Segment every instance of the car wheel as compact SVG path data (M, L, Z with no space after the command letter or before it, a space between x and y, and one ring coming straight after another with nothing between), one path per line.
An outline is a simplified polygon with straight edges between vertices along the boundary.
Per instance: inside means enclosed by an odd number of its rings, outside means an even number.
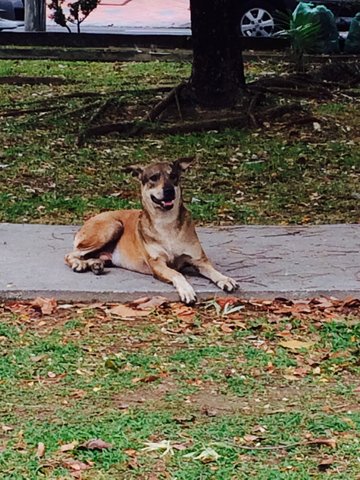
M247 3L241 8L240 19L240 28L242 36L249 37L265 37L269 36L273 33L275 28L274 13L274 8L266 2L261 0L254 0Z

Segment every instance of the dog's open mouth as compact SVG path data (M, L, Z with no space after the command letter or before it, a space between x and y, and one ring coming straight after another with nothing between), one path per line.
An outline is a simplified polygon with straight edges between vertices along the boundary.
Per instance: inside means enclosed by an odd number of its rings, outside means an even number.
M166 210L170 210L173 208L175 199L168 200L162 199L161 200L156 198L155 196L151 195L151 198L154 203L159 206L163 209Z

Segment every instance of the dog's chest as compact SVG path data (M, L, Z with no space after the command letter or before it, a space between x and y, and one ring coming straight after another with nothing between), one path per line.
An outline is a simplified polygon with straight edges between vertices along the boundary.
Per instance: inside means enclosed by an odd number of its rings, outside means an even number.
M170 261L177 255L178 249L174 244L172 240L164 236L160 237L158 242L153 242L149 244L147 250L151 257L154 258L165 255Z
M172 264L176 262L177 259L182 256L186 253L186 242L184 242L180 235L176 232L166 231L168 232L162 232L159 236L159 240L156 242L152 242L147 245L147 250L151 258L166 257L167 262Z

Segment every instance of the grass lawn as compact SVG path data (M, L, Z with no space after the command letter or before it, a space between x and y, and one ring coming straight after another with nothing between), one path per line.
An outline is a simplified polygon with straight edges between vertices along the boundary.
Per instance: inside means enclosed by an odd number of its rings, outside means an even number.
M119 118L131 114L135 101L145 112L156 100L156 95L145 90L161 85L171 86L190 75L190 65L186 63L169 63L163 62L122 64L50 61L0 61L0 77L32 76L39 80L33 85L0 83L1 146L0 151L0 222L75 223L100 210L138 206L138 184L123 174L123 165L196 154L199 159L185 180L185 197L198 223L230 224L234 223L265 224L358 222L360 155L359 148L360 131L359 96L352 97L339 93L327 100L301 100L312 109L318 124L266 123L262 129L216 131L193 134L125 138L115 134L92 139L82 147L77 147L77 139L107 95L113 96ZM259 61L248 62L245 67L248 81L267 75L286 72L288 64ZM86 95L102 92L103 98ZM100 115L97 123L106 122ZM49 76L56 79L49 85Z
M0 307L0 412L0 464L1 478L12 480L49 479L192 479L324 479L359 479L360 391L359 373L360 319L359 302L353 301L354 308L329 308L330 301L318 304L269 302L237 305L232 313L225 315L221 305L210 302L195 309L178 304L164 305L137 319L121 319L112 305L60 305L50 314L42 315L37 307L10 301ZM102 450L91 450L83 444L92 439L100 439L112 445Z

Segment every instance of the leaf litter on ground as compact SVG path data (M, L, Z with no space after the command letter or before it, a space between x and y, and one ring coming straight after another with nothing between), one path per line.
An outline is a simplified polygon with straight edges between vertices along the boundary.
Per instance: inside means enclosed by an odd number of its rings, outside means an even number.
M32 301L6 301L3 305L2 309L18 314L26 314L30 315L37 311L44 315L51 315L60 310L69 311L73 309L81 310L94 309L99 309L110 315L126 319L146 317L155 312L166 314L171 314L181 319L192 320L197 313L214 311L215 316L223 317L223 323L233 319L239 320L238 314L243 318L264 314L273 319L279 318L290 317L302 319L310 316L321 321L331 321L340 317L360 314L360 299L356 297L348 297L344 299L340 299L333 297L320 297L298 300L293 300L285 298L263 299L243 299L235 297L220 297L199 304L194 307L190 307L178 302L169 302L165 297L155 296L151 298L145 297L126 303L109 304L100 302L88 303L60 304L54 298L45 298L39 297Z
M188 307L180 303L156 300L160 305L151 307L144 317L137 320L137 325L141 326L147 322L156 322L161 325L173 325L168 322L175 322L179 328L178 333L203 333L208 328L211 336L213 327L217 327L217 333L226 335L237 329L245 327L251 331L246 333L246 341L251 347L271 354L275 347L279 346L289 351L296 362L296 366L291 366L283 369L285 379L301 378L309 373L322 372L322 362L338 355L345 356L345 352L330 352L325 345L317 345L320 335L316 334L326 323L358 316L360 312L360 301L355 298L340 299L320 297L312 299L297 301L286 299L254 299L246 300L235 298L228 304L233 308L239 306L241 311L236 311L225 316L217 314L216 308L208 303L201 303L194 307ZM243 445L236 442L227 444L228 448L243 450L288 450L296 447L319 446L335 448L337 443L336 432L332 433L334 437L307 438L299 442L269 445L265 445L264 435L250 431ZM120 305L141 312L141 307L152 299L142 299L138 303L118 304L67 304L63 312L65 319L71 317L71 312L85 312L91 308L98 309L102 312ZM18 323L22 322L23 316L28 313L31 317L43 314L40 307L36 307L30 302L16 302L4 302L0 307L5 312L16 312L20 313ZM144 451L151 451L166 455L177 450L186 450L190 444L178 444L166 440L161 442L150 441L147 445L150 449ZM71 475L77 478L81 478L81 472L92 467L90 462L79 462L75 459L65 458L63 466L71 471ZM136 382L149 383L162 378L162 374L150 374L137 377ZM208 447L196 450L191 457L203 462L200 456ZM47 325L52 316L57 319L58 313L62 311L60 303L56 311L45 319ZM78 443L73 442L62 453L80 448ZM24 442L19 441L17 448L21 451L27 448ZM220 300L221 313L227 304L225 298ZM269 364L263 369L270 375L277 369L272 370ZM98 319L111 322L111 316L104 315ZM37 363L46 357L36 357L33 362ZM264 335L270 332L275 335L268 337ZM237 318L238 313L242 317L241 323ZM341 368L341 363L337 363L335 368ZM357 381L353 391L357 390Z

